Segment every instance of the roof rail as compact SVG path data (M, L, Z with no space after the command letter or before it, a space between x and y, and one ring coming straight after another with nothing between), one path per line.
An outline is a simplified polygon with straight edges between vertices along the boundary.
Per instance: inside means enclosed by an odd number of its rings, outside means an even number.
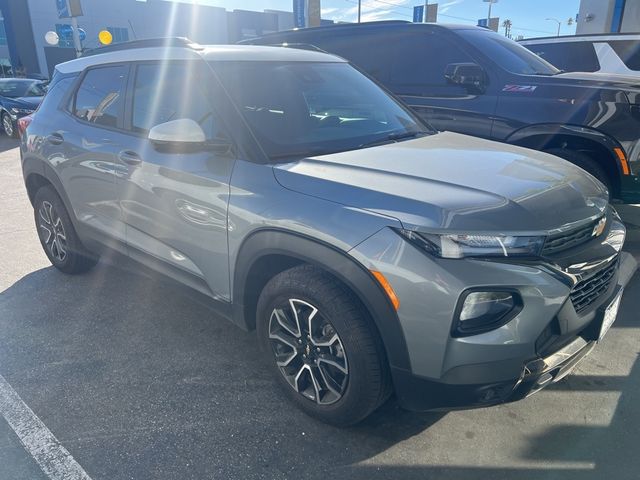
M84 57L111 52L142 48L165 47L187 48L195 50L200 50L204 48L202 46L185 37L166 37L162 38L155 38L136 40L98 47L98 48L88 50L81 55Z
M315 27L297 28L268 33L257 37L261 39L265 38L274 37L284 34L289 34L295 32L316 32L320 30L343 29L368 27L369 26L392 25L399 25L413 23L405 20L383 20L381 21L374 21L357 23L345 22L341 23L325 24ZM237 42L239 44L251 44L253 39L247 39Z
M267 46L281 47L298 49L305 50L314 51L322 53L330 53L326 51L315 45L307 43L299 43L284 42L280 43L276 43Z

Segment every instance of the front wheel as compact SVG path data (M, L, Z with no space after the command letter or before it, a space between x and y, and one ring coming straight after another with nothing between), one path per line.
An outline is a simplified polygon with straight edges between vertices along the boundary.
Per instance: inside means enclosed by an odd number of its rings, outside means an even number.
M365 310L353 293L329 274L317 268L306 265L293 268L279 274L268 283L261 294L257 309L257 329L260 343L267 354L278 381L289 398L308 414L327 423L342 426L354 425L370 414L388 398L391 392L390 376L382 343Z
M44 186L37 191L34 201L34 210L36 226L41 245L50 261L56 268L65 273L72 274L82 273L91 269L97 262L97 257L86 250L78 237L65 206L54 188L50 186Z

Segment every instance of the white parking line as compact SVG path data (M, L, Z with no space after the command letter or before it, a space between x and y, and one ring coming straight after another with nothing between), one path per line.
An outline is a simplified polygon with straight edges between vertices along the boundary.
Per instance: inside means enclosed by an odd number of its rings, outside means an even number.
M23 401L1 374L0 377L0 413L5 419L16 434L24 447L31 455L46 475L52 480L92 480L79 464L75 461L71 455L59 442L52 433Z

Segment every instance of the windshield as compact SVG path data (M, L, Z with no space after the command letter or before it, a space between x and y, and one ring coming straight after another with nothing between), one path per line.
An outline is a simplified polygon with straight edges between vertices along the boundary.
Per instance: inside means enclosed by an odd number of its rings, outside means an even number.
M213 66L267 155L273 159L295 156L316 155L365 147L379 142L396 141L431 132L409 112L370 80L346 63L278 62L214 62Z
M0 96L11 98L34 96L38 97L40 96L44 96L45 92L44 84L41 82L29 80L0 80Z
M472 44L484 54L509 72L517 74L530 75L555 75L561 72L558 69L521 45L505 37L495 33L487 31L474 29L460 30L458 32L464 39Z

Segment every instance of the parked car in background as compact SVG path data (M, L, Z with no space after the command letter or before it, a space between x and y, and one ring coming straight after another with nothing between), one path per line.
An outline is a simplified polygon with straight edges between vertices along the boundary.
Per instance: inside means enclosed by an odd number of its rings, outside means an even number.
M360 24L347 24L275 33L242 42L266 45L312 46L342 56L378 80L399 97L426 121L438 130L459 132L543 151L563 158L586 170L606 185L612 197L628 202L640 202L640 84L589 73L564 73L517 43L491 31L477 27L392 21Z
M586 35L536 38L519 41L519 43L563 71L570 72L595 72L626 75L636 77L636 81L640 82L640 34L594 34Z
M336 425L349 425L365 418L394 392L402 406L414 410L478 407L519 400L563 378L603 337L615 319L624 287L637 267L632 255L621 251L626 232L601 183L578 167L548 154L449 132L437 133L375 83L338 57L312 51L254 46L199 46L177 40L166 43L138 41L99 50L93 55L58 65L48 95L21 137L22 169L42 247L53 265L69 275L90 270L101 253L111 248L200 292L227 317L246 330L256 329L266 360L286 395L306 413Z
M31 114L36 110L46 92L46 88L47 82L41 80L20 78L10 78L6 79L0 79L0 123L5 134L10 137L15 137L18 135L17 122L20 118Z

